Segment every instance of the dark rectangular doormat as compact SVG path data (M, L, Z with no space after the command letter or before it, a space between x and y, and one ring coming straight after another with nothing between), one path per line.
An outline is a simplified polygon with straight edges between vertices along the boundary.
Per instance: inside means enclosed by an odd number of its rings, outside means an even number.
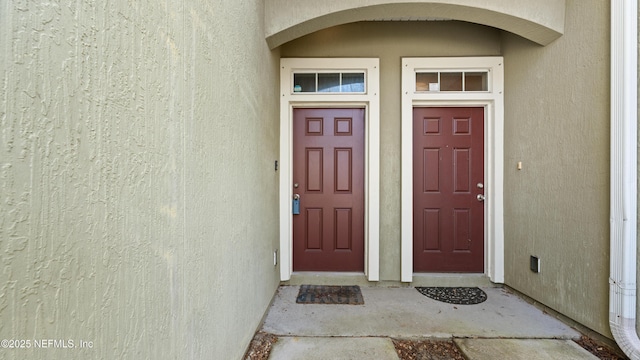
M303 304L333 304L356 305L363 305L364 303L363 297L359 286L333 286L311 285L301 285L296 301L296 303Z

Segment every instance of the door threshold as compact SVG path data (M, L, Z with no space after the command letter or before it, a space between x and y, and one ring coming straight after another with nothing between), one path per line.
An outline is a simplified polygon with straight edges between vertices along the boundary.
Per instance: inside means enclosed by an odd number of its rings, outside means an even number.
M500 284L494 284L486 274L462 273L413 273L413 280L410 284L415 287L491 287L500 286Z
M388 280L372 282L368 280L365 274L361 272L294 272L291 276L290 280L281 282L281 285L289 286L308 285L353 285L373 287L490 287L501 286L501 284L492 283L487 274L459 273L413 273L413 282L409 283L398 281Z
M281 285L289 285L293 286L300 285L350 285L369 286L374 283L369 282L364 272L308 272L294 272L291 276L290 280L281 282Z

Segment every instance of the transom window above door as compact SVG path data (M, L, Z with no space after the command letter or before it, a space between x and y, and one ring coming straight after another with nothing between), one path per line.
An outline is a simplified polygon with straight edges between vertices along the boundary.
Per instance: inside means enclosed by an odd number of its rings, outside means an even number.
M488 71L417 71L415 75L416 92L428 91L433 92L442 91L475 92L484 92L489 91L489 81Z
M366 86L365 81L365 71L346 71L344 72L336 71L330 72L294 72L293 76L292 93L357 93L361 94L365 93Z

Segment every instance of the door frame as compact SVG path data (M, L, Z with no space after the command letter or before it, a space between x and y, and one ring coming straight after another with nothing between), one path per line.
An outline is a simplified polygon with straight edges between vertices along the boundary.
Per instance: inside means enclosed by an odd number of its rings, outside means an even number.
M483 107L485 114L484 154L485 158L485 212L484 241L485 251L484 272L493 283L504 283L504 211L503 207L504 169L504 70L502 57L471 57L457 58L402 58L402 75L401 176L401 282L413 282L413 123L413 107ZM423 71L466 71L488 71L488 91L477 92L429 91L416 91L416 73Z
M379 193L380 185L380 141L379 124L380 120L379 97L379 58L282 58L280 62L280 130L279 203L280 237L280 281L289 281L293 272L293 220L292 209L293 181L293 108L365 108L365 162L364 166L365 176L364 203L365 221L364 238L365 246L364 273L369 281L379 281L379 228L380 198ZM317 71L321 72L334 71L365 71L365 91L361 93L308 93L294 92L293 75L296 71L304 72Z

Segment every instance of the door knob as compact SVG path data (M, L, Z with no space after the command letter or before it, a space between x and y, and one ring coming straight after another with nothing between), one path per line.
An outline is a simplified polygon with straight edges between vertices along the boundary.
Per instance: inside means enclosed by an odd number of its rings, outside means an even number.
M296 194L293 195L293 199L295 200L299 200L300 199L300 195L296 193Z
M485 200L485 196L482 194L478 194L477 196L477 200L481 202L483 202Z

